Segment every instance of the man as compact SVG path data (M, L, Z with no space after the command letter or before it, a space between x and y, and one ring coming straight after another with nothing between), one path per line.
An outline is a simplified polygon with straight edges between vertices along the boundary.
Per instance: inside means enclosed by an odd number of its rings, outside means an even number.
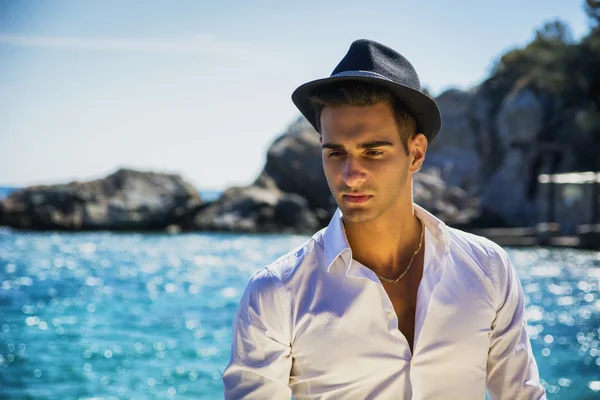
M413 202L412 179L424 161L427 147L441 128L441 117L436 103L421 91L419 79L411 64L394 50L373 41L355 41L330 77L301 85L292 95L294 103L320 134L323 165L328 185L339 207L327 228L315 234L307 243L252 276L238 308L235 322L231 360L223 375L226 399L380 399L484 399L486 388L491 399L546 399L527 335L522 287L505 251L491 241L449 227Z

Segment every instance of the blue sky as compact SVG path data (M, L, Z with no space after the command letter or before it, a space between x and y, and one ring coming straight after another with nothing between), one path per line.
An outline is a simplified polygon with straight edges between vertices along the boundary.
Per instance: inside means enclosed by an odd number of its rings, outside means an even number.
M352 41L359 38L375 39L399 51L413 63L423 83L436 95L450 87L469 88L484 79L494 61L507 50L528 43L542 23L558 18L568 23L576 39L590 30L582 7L583 1L548 0L462 1L300 1L59 1L0 0L0 185L14 186L96 179L123 167L179 173L203 191L250 183L262 169L269 144L299 115L290 99L291 92L301 83L329 75Z

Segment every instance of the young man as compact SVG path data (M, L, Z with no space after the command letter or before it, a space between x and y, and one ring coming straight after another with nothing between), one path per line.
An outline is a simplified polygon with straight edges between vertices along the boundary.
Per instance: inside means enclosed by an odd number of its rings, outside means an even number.
M226 399L384 399L484 399L486 388L491 399L546 399L527 335L522 287L505 251L491 241L449 227L413 202L412 179L424 161L427 147L441 128L441 117L436 103L421 91L419 79L411 64L397 52L374 41L356 40L330 77L301 85L291 96L295 104L321 135L323 166L329 187L339 207L328 227L314 235L306 244L254 274L241 300L235 322L231 360L223 375Z

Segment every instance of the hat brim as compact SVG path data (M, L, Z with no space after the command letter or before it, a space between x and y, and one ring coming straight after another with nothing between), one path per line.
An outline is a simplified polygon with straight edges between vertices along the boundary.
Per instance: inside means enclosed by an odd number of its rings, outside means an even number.
M298 87L292 94L292 100L296 106L313 127L318 131L315 111L313 104L310 99L320 87L336 82L347 81L354 81L365 82L386 88L392 92L407 108L415 117L417 124L417 131L424 134L430 143L440 131L441 127L441 115L438 107L434 100L421 92L406 86L398 84L390 80L379 74L368 71L346 71L329 77L308 82Z

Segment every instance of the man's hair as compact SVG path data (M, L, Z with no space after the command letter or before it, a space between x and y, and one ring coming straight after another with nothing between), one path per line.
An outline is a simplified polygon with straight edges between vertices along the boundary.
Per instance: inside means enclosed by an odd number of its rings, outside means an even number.
M379 86L361 82L347 82L335 82L322 87L314 94L310 98L315 111L317 129L320 134L321 130L320 119L322 111L325 107L338 107L346 105L353 106L369 106L381 103L390 105L393 111L401 141L404 147L406 154L408 154L408 140L417 134L417 124L414 115L407 109L403 103L399 101L393 93L386 89Z

